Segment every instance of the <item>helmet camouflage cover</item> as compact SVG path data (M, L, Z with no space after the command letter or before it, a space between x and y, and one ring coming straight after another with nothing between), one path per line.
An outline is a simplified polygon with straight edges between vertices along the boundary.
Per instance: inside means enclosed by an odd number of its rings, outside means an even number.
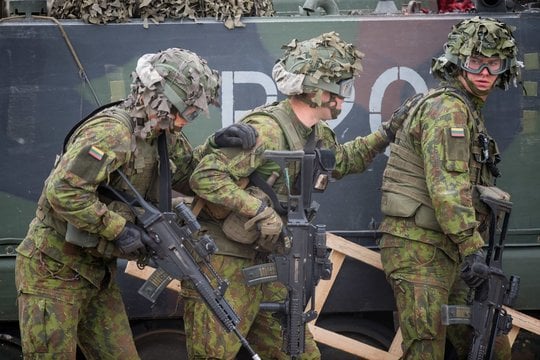
M285 50L282 57L276 63L272 72L272 76L280 92L286 95L294 95L317 92L328 91L335 94L342 95L340 81L351 79L362 71L361 59L365 56L351 44L344 42L336 32L329 32L308 40L300 41L294 39L288 44L281 47Z
M448 36L448 40L444 45L444 54L438 57L433 59L431 69L434 76L444 80L450 80L456 76L461 66L469 56L498 57L506 61L507 70L500 74L496 84L500 88L507 89L510 82L516 83L519 73L519 68L523 66L521 62L517 60L517 56L518 48L512 32L513 28L498 20L491 18L483 18L475 15L475 17L463 20L454 26Z
M194 106L208 115L208 104L219 106L219 99L220 77L218 72L210 68L205 60L189 50L177 48L171 48L154 54L145 54L138 59L136 70L132 74L131 94L130 96L133 108L132 117L147 119L149 114L156 113L163 113L170 116L156 116L160 120L153 119L146 122L144 132L146 133L156 126L160 128L172 128L172 110L176 109L181 115L189 106Z

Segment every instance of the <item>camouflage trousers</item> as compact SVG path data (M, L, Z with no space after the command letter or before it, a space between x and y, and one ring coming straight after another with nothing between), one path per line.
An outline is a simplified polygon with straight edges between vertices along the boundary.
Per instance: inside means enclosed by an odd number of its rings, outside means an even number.
M283 301L286 295L286 290L284 286L278 283L271 283L255 286L246 286L241 269L255 264L253 260L229 256L213 255L212 260L213 265L223 278L228 279L230 284L224 297L242 320L237 328L263 360L278 360L291 359L281 349L283 341L280 322L270 313L259 310L259 305L262 301L269 302ZM226 332L222 326L193 289L193 285L185 281L182 284L182 294L184 298L184 322L186 334L188 355L189 359L212 359L233 360L239 352L241 345L236 335ZM306 339L305 352L299 359L305 360L320 359L321 355L312 335L306 328Z
M56 360L76 360L77 344L87 359L114 360L133 360L139 359L132 336L127 316L118 286L111 279L99 290L71 269L40 252L36 252L31 258L21 255L17 255L15 277L18 294L19 317L24 359L29 360L45 359Z
M444 359L446 337L451 342L459 359L466 359L472 339L472 328L467 325L459 325L443 326L441 319L441 308L443 304L465 304L469 289L459 276L459 264L449 258L443 251L432 245L384 234L381 243L381 258L386 275L393 289L403 337L402 347L404 360L431 360ZM502 335L496 339L495 359L506 360L511 359L511 351L508 337ZM384 247L385 240L391 240L392 247Z

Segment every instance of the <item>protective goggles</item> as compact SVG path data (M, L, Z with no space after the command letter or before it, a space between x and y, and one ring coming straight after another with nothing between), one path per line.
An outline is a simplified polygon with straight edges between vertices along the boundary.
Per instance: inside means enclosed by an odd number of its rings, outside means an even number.
M484 69L488 69L488 72L492 75L498 75L504 73L508 68L508 63L506 59L502 59L498 57L482 57L468 56L465 61L460 64L462 69L471 73L476 74L481 73Z

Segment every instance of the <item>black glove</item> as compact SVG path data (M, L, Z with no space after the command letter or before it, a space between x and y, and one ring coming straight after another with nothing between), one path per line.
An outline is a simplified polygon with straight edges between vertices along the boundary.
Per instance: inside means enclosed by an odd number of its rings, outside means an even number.
M214 142L218 148L225 147L240 147L245 150L250 149L254 146L257 140L258 133L253 127L247 124L241 123L237 123L221 129L216 132L214 136Z
M125 226L121 233L113 240L115 245L122 255L133 254L145 248L145 244L149 243L152 240L148 234L144 230L137 226L131 223L126 222Z
M394 111L394 112L388 120L382 122L379 128L379 130L385 134L389 142L394 142L397 131L402 127L403 123L407 116L407 113L404 112L401 107Z
M461 266L461 272L460 276L470 288L476 288L480 286L487 278L489 273L489 268L486 264L485 258L484 254L482 250L479 250L474 253L465 257L463 262Z

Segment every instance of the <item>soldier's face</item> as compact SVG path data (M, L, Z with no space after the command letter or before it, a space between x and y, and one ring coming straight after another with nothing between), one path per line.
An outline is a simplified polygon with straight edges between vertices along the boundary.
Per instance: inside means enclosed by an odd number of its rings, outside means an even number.
M327 105L321 107L321 118L323 121L336 119L339 115L341 111L344 100L344 98L335 94L332 94L324 90L322 97L322 103Z
M463 71L463 75L459 77L460 81L467 91L485 100L488 94L493 88L498 77L498 75L492 75L487 68L483 68L479 73L474 73L467 71ZM468 81L465 80L467 77Z

